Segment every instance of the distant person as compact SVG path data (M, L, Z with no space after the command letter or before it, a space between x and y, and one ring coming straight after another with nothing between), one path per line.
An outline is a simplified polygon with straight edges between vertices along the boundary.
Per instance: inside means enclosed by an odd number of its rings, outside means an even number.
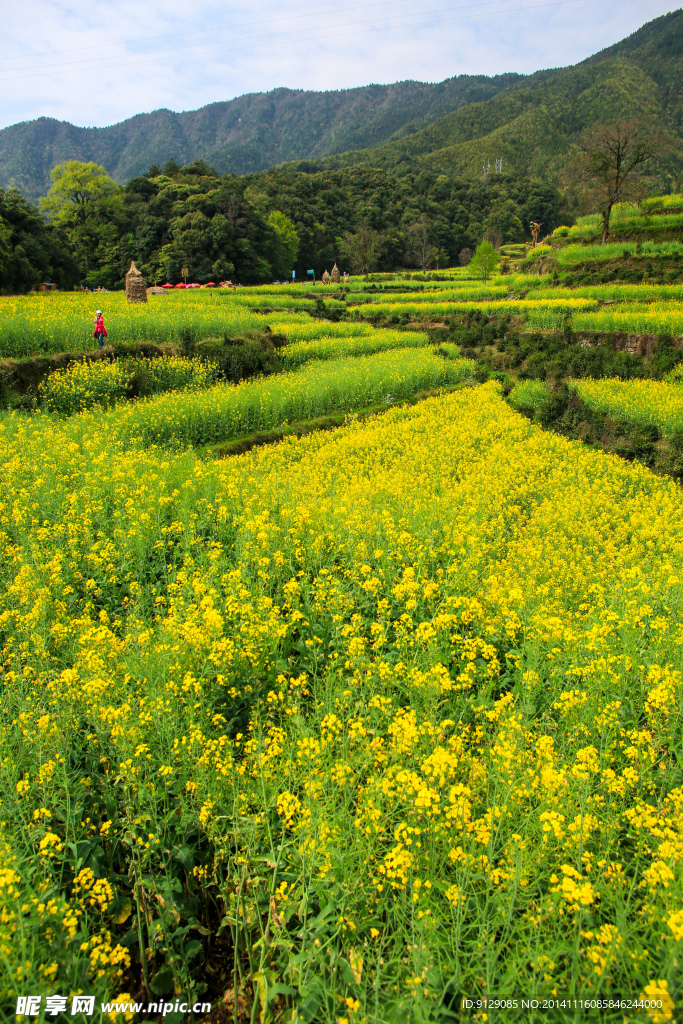
M98 342L100 350L104 348L104 339L108 336L104 324L103 314L101 310L96 310L94 337Z

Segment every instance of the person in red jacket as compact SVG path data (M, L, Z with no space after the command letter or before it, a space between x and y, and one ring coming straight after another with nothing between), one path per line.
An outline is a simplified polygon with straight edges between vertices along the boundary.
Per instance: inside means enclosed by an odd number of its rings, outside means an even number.
M94 337L98 342L100 350L104 347L104 338L108 337L104 324L103 314L101 310L96 310Z

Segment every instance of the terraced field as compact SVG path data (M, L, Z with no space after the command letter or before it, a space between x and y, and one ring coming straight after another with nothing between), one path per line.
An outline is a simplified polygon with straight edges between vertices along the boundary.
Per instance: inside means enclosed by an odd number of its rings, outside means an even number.
M38 366L41 383L0 419L0 532L3 711L0 729L3 812L0 824L0 997L7 1020L26 994L66 1001L93 996L95 1019L186 1019L181 1006L198 1006L195 1021L347 1023L466 1020L466 1000L545 1000L548 1020L568 1020L568 1000L588 1001L601 1021L672 1020L683 995L683 773L681 768L683 493L673 477L545 429L559 400L657 429L671 446L683 426L680 377L681 285L605 284L574 291L543 275L499 274L484 288L464 269L422 280L393 276L327 289L286 286L153 297L146 308L127 307L121 295L99 296L111 342L102 355L90 335L92 295L0 299L0 349L7 380ZM613 331L661 335L642 353L619 351ZM218 459L226 444L239 441L254 450ZM486 1020L509 1020L509 1009L487 1005ZM587 372L602 359L605 380Z

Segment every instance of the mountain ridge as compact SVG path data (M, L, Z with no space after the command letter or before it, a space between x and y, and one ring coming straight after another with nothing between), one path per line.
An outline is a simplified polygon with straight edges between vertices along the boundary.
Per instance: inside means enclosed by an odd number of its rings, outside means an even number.
M646 23L631 36L571 67L538 73L484 101L459 108L409 136L394 138L374 147L336 154L317 162L321 169L369 165L400 173L425 169L469 177L482 173L483 162L502 158L506 168L522 174L544 175L550 173L562 180L576 153L576 143L583 132L604 123L640 115L667 139L667 154L661 164L667 175L675 179L683 174L683 92L679 84L683 79L683 9Z
M562 182L576 152L578 137L589 128L639 112L668 140L668 154L661 164L668 178L676 183L683 173L683 8L646 23L627 37L570 67L540 70L530 75L509 73L493 77L460 75L434 84L410 81L319 92L282 88L211 103L197 110L176 113L165 108L131 117L106 128L82 128L45 117L0 129L0 187L16 186L33 202L49 189L51 166L66 159L95 160L121 184L143 173L153 164L205 162L221 173L256 174L276 165L311 171L361 165L379 167L399 174L424 168L451 175L480 176L487 160L503 159L504 168L518 174L549 175Z
M513 73L493 77L461 75L433 84L410 81L321 92L278 88L266 93L250 93L229 101L218 101L193 111L176 113L165 108L137 115L105 128L82 128L67 122L42 117L0 129L0 187L16 186L32 200L49 189L49 173L53 165L66 159L95 160L120 184L144 172L150 165L174 160L183 165L201 158L223 173L253 173L293 159L314 158L380 143L411 123L428 124L459 106L481 101L514 84L524 76Z

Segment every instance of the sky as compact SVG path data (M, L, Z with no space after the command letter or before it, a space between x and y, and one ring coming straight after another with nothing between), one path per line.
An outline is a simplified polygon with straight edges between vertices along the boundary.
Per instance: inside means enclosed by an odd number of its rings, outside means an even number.
M0 127L46 115L82 126L104 126L163 107L176 111L196 109L208 103L280 87L322 91L412 79L432 83L460 74L524 73L573 64L622 39L648 21L677 8L668 0L375 0L341 0L335 5L307 0L145 0L28 0L14 4L5 2L0 52Z

